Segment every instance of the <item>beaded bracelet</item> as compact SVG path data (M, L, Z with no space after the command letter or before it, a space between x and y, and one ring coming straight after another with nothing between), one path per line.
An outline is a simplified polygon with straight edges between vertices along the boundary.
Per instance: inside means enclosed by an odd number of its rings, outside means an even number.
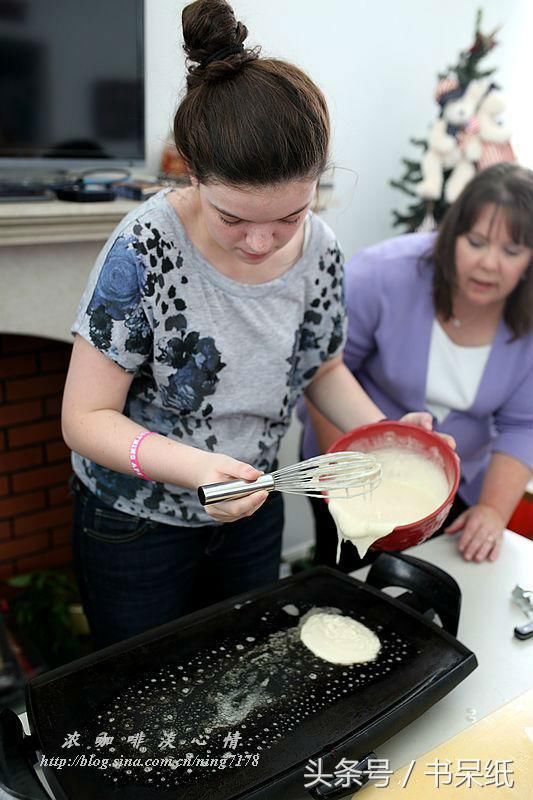
M140 478L146 480L151 480L144 472L139 464L138 455L139 446L144 439L156 432L148 431L142 431L132 441L129 454L130 464L134 473Z

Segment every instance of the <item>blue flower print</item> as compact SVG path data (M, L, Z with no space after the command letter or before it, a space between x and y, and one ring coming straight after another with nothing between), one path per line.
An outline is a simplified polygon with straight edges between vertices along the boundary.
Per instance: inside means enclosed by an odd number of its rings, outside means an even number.
M139 487L140 480L135 476L114 472L93 462L87 461L87 465L86 472L88 477L105 486L110 495L114 497L119 497L121 496L130 500L135 497Z
M328 355L336 352L343 342L344 324L344 317L340 314L336 314L333 318L333 327L328 346Z
M315 331L305 327L300 327L300 350L304 351L309 350L319 350L322 335L318 335Z
M140 268L135 253L130 247L128 242L122 236L114 244L107 256L99 276L89 307L90 312L103 307L106 314L115 320L124 320L136 307L139 303L141 298L141 291L138 271Z
M183 340L175 339L169 342L167 357L172 353L174 364L178 367L170 378L166 387L162 387L165 405L183 413L188 413L199 410L206 396L214 394L218 380L217 373L226 365L221 361L220 354L212 337L199 338L199 334L195 332L187 335Z

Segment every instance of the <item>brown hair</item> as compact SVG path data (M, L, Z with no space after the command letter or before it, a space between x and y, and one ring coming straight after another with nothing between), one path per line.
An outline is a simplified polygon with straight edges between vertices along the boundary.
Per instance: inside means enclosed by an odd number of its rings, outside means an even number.
M453 315L453 295L455 288L456 267L455 262L455 247L457 237L471 230L484 207L491 204L504 212L509 234L514 243L533 248L533 172L516 164L507 162L494 165L480 172L469 182L455 202L448 209L440 226L432 257L434 263L433 296L435 309L447 320ZM524 276L507 299L504 308L504 320L516 339L533 331L533 267L531 261Z
M296 179L317 179L326 167L330 132L329 116L324 95L303 71L284 61L259 57L259 48L245 49L243 44L248 32L244 24L236 21L232 8L225 0L197 0L183 9L182 18L185 51L188 57L187 92L174 117L174 136L178 151L187 163L193 175L201 182L218 181L236 186L264 186Z

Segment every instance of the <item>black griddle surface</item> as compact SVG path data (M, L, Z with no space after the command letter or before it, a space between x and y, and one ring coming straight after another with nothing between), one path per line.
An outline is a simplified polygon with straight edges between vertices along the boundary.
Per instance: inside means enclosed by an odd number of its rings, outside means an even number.
M217 800L239 797L331 749L360 732L362 747L386 740L398 728L397 717L407 724L431 703L451 689L475 667L475 657L451 635L382 592L328 568L317 568L258 592L214 606L35 679L28 687L29 720L45 754L74 759L108 759L107 768L72 766L53 771L53 779L65 797L78 800L169 797L192 800L216 796ZM301 617L313 608L334 608L365 624L377 634L383 646L375 662L353 666L332 665L314 656L299 640L298 628ZM67 735L77 732L79 746L63 748ZM146 767L146 759L170 759L165 766ZM136 763L112 767L112 761L122 758L135 759ZM105 733L108 742L100 747L95 743ZM192 758L198 760L177 766L178 759ZM226 755L225 769L217 761Z

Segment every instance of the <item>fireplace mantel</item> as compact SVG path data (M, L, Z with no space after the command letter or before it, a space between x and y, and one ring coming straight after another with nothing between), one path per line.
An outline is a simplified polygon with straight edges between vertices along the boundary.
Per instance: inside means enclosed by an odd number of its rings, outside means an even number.
M122 199L109 202L85 203L55 201L0 203L0 332L41 336L64 341L71 341L69 330L90 271L101 247L118 222L139 203Z
M76 202L54 201L0 203L0 247L15 245L31 245L96 241L103 242L118 222L139 203L133 201L118 199L111 202Z

